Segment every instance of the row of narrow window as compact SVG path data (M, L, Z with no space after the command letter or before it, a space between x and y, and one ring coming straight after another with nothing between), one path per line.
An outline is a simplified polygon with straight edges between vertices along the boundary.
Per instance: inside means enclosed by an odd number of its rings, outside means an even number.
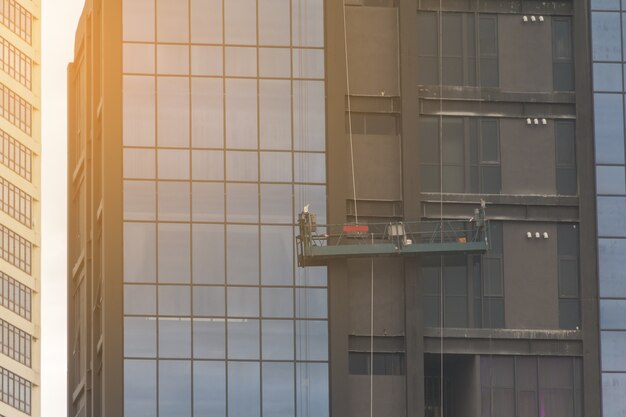
M5 130L0 129L0 163L1 163L13 171L27 180L31 182L32 174L32 151L27 147L4 131Z
M0 22L22 39L31 45L32 39L32 28L33 16L29 11L14 0L0 0Z
M1 401L28 415L31 415L32 383L7 369L0 368L1 379L0 380L0 389Z
M17 81L29 89L32 87L32 59L25 54L8 41L2 37L0 37L0 68Z
M32 206L32 197L26 193L9 181L1 177L0 178L0 209L19 222L26 226L31 227L32 219L31 220Z
M31 317L32 290L28 287L20 282L0 271L0 305L9 310L30 321Z
M32 218L32 197L22 190L4 178L0 177L0 209L21 223L31 228Z
M30 275L31 272L31 265L32 243L3 225L0 225L0 257L7 262Z
M31 135L32 131L32 106L29 102L0 82L0 116L4 118L28 135Z
M31 335L7 322L0 319L0 346L3 354L31 368L32 339Z

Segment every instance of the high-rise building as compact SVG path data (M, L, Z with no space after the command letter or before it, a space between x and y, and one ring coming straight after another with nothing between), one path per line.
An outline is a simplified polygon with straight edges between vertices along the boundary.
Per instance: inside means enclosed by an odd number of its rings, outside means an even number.
M40 70L41 66L40 25L41 8L39 0L0 0L0 258L0 417L40 416L40 254L40 187L41 117Z
M572 417L624 415L622 366L619 300L623 275L619 267L624 199L623 90L620 2L595 7L582 0L481 0L87 0L76 35L75 58L69 69L69 362L68 417L265 417L456 416ZM489 220L488 251L467 253L474 242L453 224L476 225L482 200ZM296 244L299 215L306 205L317 221L313 253Z

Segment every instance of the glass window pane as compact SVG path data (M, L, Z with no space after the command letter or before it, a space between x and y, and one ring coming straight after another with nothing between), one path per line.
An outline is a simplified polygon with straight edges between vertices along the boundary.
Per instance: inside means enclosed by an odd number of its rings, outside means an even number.
M262 316L265 317L286 318L290 318L294 316L293 297L293 289L289 288L262 288Z
M325 154L319 153L306 153L296 152L294 155L294 182L317 183L326 183L326 158Z
M189 179L190 172L189 158L190 158L188 150L159 149L157 153L158 157L158 179Z
M328 313L327 300L327 289L300 288L296 288L296 317L301 318L314 318L323 319L327 318Z
M193 45L191 48L191 75L201 75L214 76L223 74L223 49L219 46L205 46Z
M191 417L191 361L159 361L159 417Z
M158 334L159 344L159 357L164 358L189 358L191 354L191 320L188 318L159 318L158 322L159 324Z
M158 213L160 221L172 220L175 221L188 221L190 217L190 182L158 182Z
M258 149L257 136L257 81L246 79L226 79L226 146L229 148L239 148ZM228 5L242 1L242 0L228 1Z
M169 147L189 147L189 79L185 77L158 77L157 86L157 96L158 100L157 107L158 129L158 145Z
M259 346L260 342L259 325L259 320L243 319L227 319L228 348L228 355L229 359L259 359Z
M258 226L227 225L227 258L228 284L241 284L258 285L259 281L259 231Z
M157 45L157 73L164 74L185 75L189 74L189 46L185 45Z
M189 316L191 313L190 309L191 301L190 303L191 293L190 295L191 288L188 286L169 286L161 285L158 290L159 310L159 315L174 316Z
M262 364L263 386L263 416L286 417L292 417L295 415L294 368L294 363L270 363L266 362Z
M324 49L294 49L293 60L293 78L307 78L324 79Z
M210 78L192 78L192 146L195 148L224 148L224 111L223 80Z
M123 0L123 39L126 41L143 41L150 42L154 41L155 4L154 0Z
M308 151L325 151L325 90L323 81L313 81L303 80L293 82L293 115L294 149ZM312 4L316 2L307 0L306 4Z
M126 148L124 151L124 178L128 178L151 179L155 178L155 151L151 149L132 149Z
M179 0L156 0L157 8L157 42L181 42L185 43L189 41L189 17L188 2L182 2Z
M626 332L620 331L601 331L601 344L602 366L602 371L626 371L626 358L623 354L624 347L626 344Z
M156 315L156 286L152 285L124 285L124 314L133 315Z
M328 325L327 321L301 320L296 320L296 360L317 361L324 361L328 360Z
M226 177L227 181L258 181L258 152L246 152L226 151Z
M160 283L190 283L190 228L189 224L176 224L160 223L158 227L158 240L159 256L158 263Z
M592 48L594 61L617 61L621 60L621 38L620 13L592 12Z
M145 223L124 223L124 282L156 282L156 228L155 224Z
M597 198L598 235L608 237L626 237L626 197L603 197L601 196Z
M194 351L194 358L199 359L221 359L225 358L225 351L226 347L225 342L226 338L225 333L225 319L194 319L193 323Z
M193 240L192 244L193 256L193 282L197 284L223 284L225 280L224 226L211 224L193 224Z
M580 303L578 299L563 299L563 298L559 300L559 327L562 329L578 330L580 327Z
M291 142L291 82L287 80L261 80L259 85L260 119L260 147L263 149L273 149L290 150L292 145Z
M222 0L191 0L191 39L192 43L213 43L217 44L222 43Z
M596 171L596 179L597 193L600 195L604 194L607 195L622 195L626 194L626 174L623 166L597 166Z
M192 178L195 180L223 180L224 176L224 151L196 150L192 150Z
M593 86L595 91L611 91L618 92L622 91L622 64L602 63L593 63Z
M225 316L225 288L221 286L193 286L193 316L216 317L221 317Z
M260 169L261 181L272 182L292 182L292 152L260 152ZM262 203L261 202L263 208L263 201Z
M224 221L224 183L204 183L192 182L192 217L194 221Z
M594 94L595 139L596 145L596 163L620 164L624 164L624 142L623 113L622 96L615 94Z
M262 351L264 360L293 360L294 356L294 322L291 320L263 320L262 325Z
M259 48L259 77L291 77L291 50L287 48Z
M626 316L626 300L600 300L600 316L601 328L607 330L621 330L626 329L626 322L624 319Z
M226 76L234 76L255 77L257 74L257 49L254 47L225 47L225 61L226 59L225 72Z
M155 145L155 78L144 76L123 76L123 143L127 146L142 146L151 147Z
M294 46L299 46L324 47L323 0L292 0L292 41Z
M227 290L227 296L228 316L233 317L259 317L259 291L258 287L252 287L248 288L242 287L229 287Z
M328 383L329 379L328 370L328 364L324 363L296 363L296 394L297 409L302 411L298 417L329 417L329 388Z
M156 361L152 360L127 360L124 360L124 414L128 416L147 417L157 417L157 382Z
M233 0L224 3L225 10L224 14L225 24L225 42L228 44L247 44L249 45L256 44L256 34L257 30L256 21L256 17L257 13L255 0Z
M626 392L626 373L614 373L608 374L604 373L602 376L603 414L608 416L621 417L626 416L626 397L623 392Z
M194 369L193 378L194 417L199 417L203 416L222 417L226 417L226 393L225 362L220 362L194 361L193 365Z
M154 45L140 44L133 44L125 43L123 46L123 70L125 73L148 74L153 74L155 71L155 49Z
M124 181L124 220L156 220L156 183L152 181Z
M244 222L257 223L259 214L258 205L259 192L257 184L244 184L226 183L227 210L227 221L232 222Z
M292 185L282 184L261 184L261 222L266 223L281 223L294 224L292 204L293 189Z
M261 226L261 280L264 285L293 285L294 251L294 240L292 227L286 226Z
M259 44L264 45L290 45L290 14L289 16L290 7L289 0L259 0L258 4L259 10L258 14L259 24Z
M600 286L600 293L601 297L626 297L626 283L625 274L623 266L624 255L626 252L626 239L598 239L598 258Z
M142 317L124 317L124 353L125 357L155 357L157 352L156 345L156 321L154 318Z
M259 363L253 362L228 362L228 417L260 417L260 367Z

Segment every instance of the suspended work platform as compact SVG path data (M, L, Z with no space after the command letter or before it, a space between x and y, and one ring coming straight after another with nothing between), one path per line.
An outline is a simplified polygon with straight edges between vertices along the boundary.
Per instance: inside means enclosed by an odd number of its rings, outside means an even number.
M472 218L467 220L455 220L354 224L332 225L317 225L315 214L309 212L307 206L299 216L299 234L296 239L298 254L298 263L300 267L326 265L329 260L343 258L386 256L414 256L422 254L442 255L447 254L483 254L489 249L488 230L488 222L485 218L484 202Z

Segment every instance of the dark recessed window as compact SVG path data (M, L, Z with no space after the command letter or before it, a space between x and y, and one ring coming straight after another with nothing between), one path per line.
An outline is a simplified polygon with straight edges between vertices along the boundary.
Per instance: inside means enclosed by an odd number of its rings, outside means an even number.
M497 87L499 83L498 61L497 16L486 14L464 13L443 13L441 17L441 45L439 45L437 37L432 34L438 34L439 16L434 12L419 12L418 17L418 81L420 85L438 85L440 80L439 64L441 60L441 81L442 85ZM441 46L441 58L438 54Z
M405 364L404 353L400 352L374 352L373 360L370 352L349 352L349 371L351 375L372 375L371 368L374 375L405 375Z

